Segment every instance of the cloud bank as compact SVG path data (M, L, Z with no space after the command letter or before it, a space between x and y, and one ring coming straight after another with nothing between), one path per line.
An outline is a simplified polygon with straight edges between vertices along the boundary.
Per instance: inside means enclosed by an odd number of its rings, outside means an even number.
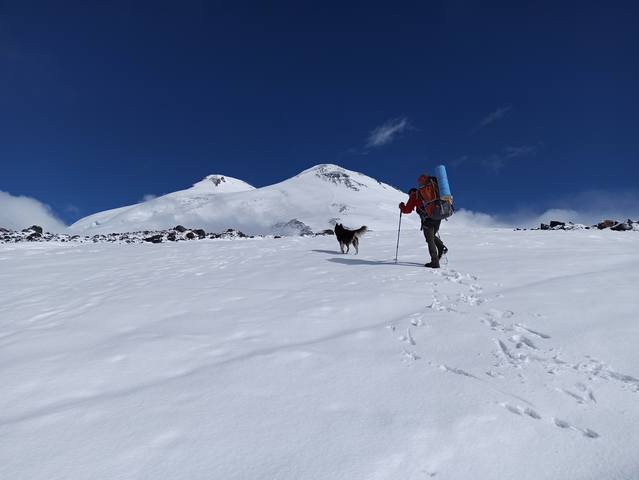
M451 226L470 227L488 227L525 228L538 227L542 223L548 223L552 220L588 225L593 225L605 219L610 219L623 222L630 218L635 221L639 220L639 193L630 191L620 192L612 192L597 190L591 190L567 197L559 197L550 202L552 206L545 209L522 208L513 212L501 214L491 214L460 209L451 218Z
M17 230L26 228L32 225L38 225L51 232L60 232L65 230L66 226L60 219L55 216L50 207L33 198L24 196L14 196L7 192L0 191L0 227Z

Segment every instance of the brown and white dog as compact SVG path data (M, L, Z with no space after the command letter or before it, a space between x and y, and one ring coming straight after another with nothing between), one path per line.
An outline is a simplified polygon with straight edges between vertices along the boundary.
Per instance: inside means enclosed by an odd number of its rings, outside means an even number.
M358 253L359 241L359 237L363 235L367 231L367 227L365 226L360 227L359 229L353 230L345 228L342 224L339 223L335 225L334 232L339 243L340 247L342 253L348 253L351 244L355 249L356 254Z

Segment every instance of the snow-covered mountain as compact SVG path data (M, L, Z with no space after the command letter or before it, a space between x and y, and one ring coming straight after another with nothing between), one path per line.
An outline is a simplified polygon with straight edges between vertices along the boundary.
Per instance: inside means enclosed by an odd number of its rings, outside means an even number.
M121 231L150 230L166 228L181 223L187 223L191 213L210 203L214 203L213 199L219 195L230 194L255 190L253 186L241 180L227 176L217 174L208 176L187 189L171 193L136 204L96 213L83 218L69 227L73 233L101 233Z
M172 193L138 204L102 212L83 218L69 228L76 233L97 233L163 229L179 224L218 231L233 227L249 234L297 234L308 228L316 231L330 228L337 221L353 226L367 225L376 230L395 229L398 215L397 204L407 196L400 191L363 174L345 169L336 165L324 164L312 167L285 181L260 188L255 188L240 180L220 175L211 175L188 189Z

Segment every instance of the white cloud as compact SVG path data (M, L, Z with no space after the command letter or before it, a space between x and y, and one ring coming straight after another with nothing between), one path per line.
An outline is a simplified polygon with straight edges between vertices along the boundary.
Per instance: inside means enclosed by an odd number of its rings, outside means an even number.
M639 193L630 191L617 191L589 190L578 194L559 198L555 201L556 207L545 212L537 218L535 223L546 222L552 220L569 221L591 225L606 219L621 221L631 219L635 221L639 220Z
M509 105L505 107L500 107L495 110L484 117L475 128L472 132L476 132L481 129L495 122L500 120L512 109L512 105Z
M7 192L0 191L0 227L3 227L16 230L26 228L32 225L38 225L42 227L47 231L58 232L65 230L66 226L60 219L55 216L50 207L33 198L24 196L14 196Z
M151 194L145 194L141 200L138 202L140 203L149 201L154 199L157 198L157 195Z
M400 118L392 119L379 126L372 130L367 140L366 147L379 147L390 143L401 133L406 130L412 128L406 117L402 117Z
M614 192L598 190L590 190L569 196L559 197L550 202L554 206L545 210L525 209L499 214L489 214L462 209L458 210L450 219L449 227L459 227L463 228L478 227L532 228L539 227L542 222L547 224L552 220L582 224L589 226L594 225L605 219L609 219L623 222L629 219L639 222L639 193L630 191Z
M461 209L456 211L454 215L450 219L450 226L458 228L481 227L498 227L509 226L501 222L494 216L489 214L463 209Z
M66 208L65 206L65 211L68 213L75 215L80 213L81 209L77 206L72 204L67 204Z
M508 161L522 157L534 155L538 149L538 145L524 145L516 147L510 146L505 147L498 153L493 154L481 160L481 164L485 167L492 169L497 172L503 168Z

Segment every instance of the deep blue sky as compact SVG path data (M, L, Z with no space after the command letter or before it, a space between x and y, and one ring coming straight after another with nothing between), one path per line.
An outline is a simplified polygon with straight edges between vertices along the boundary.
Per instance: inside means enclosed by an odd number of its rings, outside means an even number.
M543 209L571 202L570 197L595 189L636 194L639 169L639 48L638 7L607 2L325 2L92 2L35 2L21 0L0 2L0 190L34 197L52 206L68 223L90 213L139 201L146 194L160 194L185 188L210 173L224 173L260 186L280 181L316 163L336 163L408 190L418 174L441 162L447 164L457 204L473 210L502 213L521 208ZM404 128L382 145L370 145L373 129L403 122Z

